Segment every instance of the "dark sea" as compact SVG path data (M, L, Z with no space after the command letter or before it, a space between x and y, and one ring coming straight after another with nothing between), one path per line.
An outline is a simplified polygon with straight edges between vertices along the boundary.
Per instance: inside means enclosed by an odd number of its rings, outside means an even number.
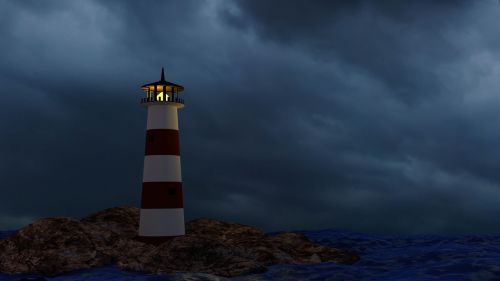
M152 275L148 274L122 271L114 266L106 266L88 270L82 270L61 276L44 278L51 281L152 281L175 280L385 280L500 280L500 236L478 235L456 236L418 235L406 236L374 235L353 232L330 230L302 232L313 240L324 245L354 251L360 255L361 260L353 265L340 265L333 263L326 263L306 265L272 265L266 273L236 278L223 278L210 275L189 273L185 274ZM36 275L17 275L13 276L0 274L0 281L39 280ZM4 238L14 232L0 232L0 239Z

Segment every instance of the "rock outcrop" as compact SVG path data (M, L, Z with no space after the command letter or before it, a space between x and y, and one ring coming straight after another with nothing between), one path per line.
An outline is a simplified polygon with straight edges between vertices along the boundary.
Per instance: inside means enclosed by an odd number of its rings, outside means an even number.
M56 218L42 219L20 230L15 234L0 242L0 272L9 273L37 273L45 275L56 275L75 270L115 263L124 270L158 273L183 272L200 272L229 277L264 272L267 265L288 263L293 264L332 262L351 264L359 260L355 254L344 251L315 244L302 234L294 233L284 233L272 236L250 226L207 219L192 220L186 224L186 235L172 238L158 245L148 244L134 239L138 225L139 209L131 207L117 207L108 209L80 220L69 218Z

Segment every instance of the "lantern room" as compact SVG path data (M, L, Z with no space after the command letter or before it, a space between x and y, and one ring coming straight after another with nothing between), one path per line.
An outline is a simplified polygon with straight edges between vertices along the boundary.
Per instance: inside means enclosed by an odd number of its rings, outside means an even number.
M185 90L183 86L172 83L165 80L164 71L163 67L161 73L161 78L159 81L147 84L141 86L141 88L146 94L146 98L141 99L141 103L164 102L170 102L184 104L184 100L179 97L179 93Z

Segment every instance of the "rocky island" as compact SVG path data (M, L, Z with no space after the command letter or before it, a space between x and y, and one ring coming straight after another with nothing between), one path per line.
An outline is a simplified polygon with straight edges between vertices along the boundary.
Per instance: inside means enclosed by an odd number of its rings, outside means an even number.
M255 228L241 224L205 219L197 219L186 223L186 235L172 238L159 244L149 244L136 240L139 217L139 209L132 207L122 206L104 210L83 219L78 219L62 217L41 219L27 226L5 240L0 241L0 272L11 274L18 273L37 273L49 276L58 275L75 270L101 266L114 263L124 270L155 273L192 272L206 273L229 277L265 272L268 265L279 264L299 264L329 262L348 264L354 263L359 259L356 254L315 244L302 234L289 232L273 235L269 235Z

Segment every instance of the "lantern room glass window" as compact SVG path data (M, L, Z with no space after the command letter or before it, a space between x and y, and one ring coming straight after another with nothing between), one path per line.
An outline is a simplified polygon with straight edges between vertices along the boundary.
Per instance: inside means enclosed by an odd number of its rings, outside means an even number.
M167 101L169 97L169 95L168 94L163 92L158 92L160 93L157 93L156 97L156 101Z

